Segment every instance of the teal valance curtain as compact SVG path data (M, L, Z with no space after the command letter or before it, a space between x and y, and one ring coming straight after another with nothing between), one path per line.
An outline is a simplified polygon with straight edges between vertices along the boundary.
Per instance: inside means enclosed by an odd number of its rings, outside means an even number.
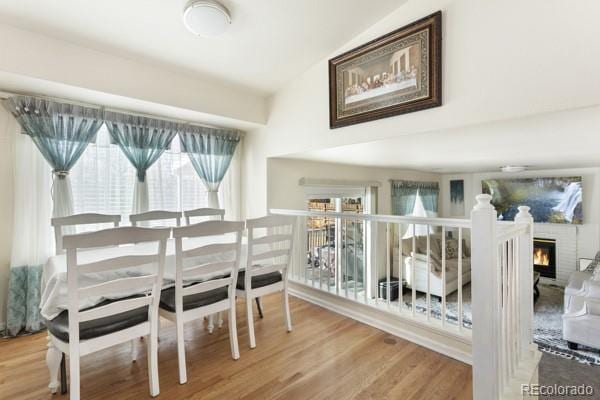
M30 96L15 96L3 101L3 105L14 117L22 128L22 133L29 136L44 158L50 164L56 179L53 188L53 217L67 216L73 214L72 193L68 176L69 172L86 149L89 143L94 142L98 131L103 123L103 111L99 108L94 108Z
M439 185L437 182L425 182L398 180L391 181L392 201L392 215L410 215L413 211L417 197L418 195L423 203L425 210L437 213L438 209Z
M146 172L170 146L173 139L184 126L174 122L142 116L132 115L113 112L105 112L105 119L106 125L113 143L117 144L136 170L137 181L134 191L134 203L131 212L136 213L148 211L148 186L146 180Z
M194 168L200 178L204 184L208 192L208 206L214 208L220 208L218 197L218 193L219 187L232 161L237 146L241 138L241 132L237 130L187 125L179 134L181 142L182 151L187 153Z

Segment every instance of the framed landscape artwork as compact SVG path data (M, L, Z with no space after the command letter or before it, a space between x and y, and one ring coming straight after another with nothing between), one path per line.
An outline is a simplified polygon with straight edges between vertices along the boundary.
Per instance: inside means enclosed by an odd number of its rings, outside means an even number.
M508 179L490 179L482 181L482 192L492 195L492 203L498 212L498 219L512 221L518 212L518 206L524 205L530 207L534 222L541 223L583 224L582 191L582 176L574 177L524 178Z
M450 216L456 217L460 217L465 216L464 191L464 180L450 180L450 197L451 201L450 206Z
M441 36L442 12L435 13L329 60L330 128L336 128L439 106L442 104L442 91Z

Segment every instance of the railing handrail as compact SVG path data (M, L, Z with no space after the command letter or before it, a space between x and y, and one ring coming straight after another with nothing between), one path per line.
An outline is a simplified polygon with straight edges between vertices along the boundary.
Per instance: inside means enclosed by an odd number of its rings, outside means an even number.
M525 223L512 222L510 225L506 224L499 225L496 234L496 241L499 242L507 241L508 240L519 237L519 236L529 234L530 225Z
M405 216L401 216L378 214L365 214L337 212L310 211L287 209L270 209L270 214L310 217L317 217L336 218L356 221L357 220L390 223L397 223L421 225L427 225L453 227L467 228L471 228L471 219L446 218L428 217Z

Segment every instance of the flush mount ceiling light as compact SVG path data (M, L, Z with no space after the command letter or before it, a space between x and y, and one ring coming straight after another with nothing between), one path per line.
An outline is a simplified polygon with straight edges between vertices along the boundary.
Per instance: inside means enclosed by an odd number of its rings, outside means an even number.
M197 35L207 37L220 35L226 31L231 22L231 17L228 10L221 4L216 1L208 0L194 0L187 5L183 13L183 21L188 30Z
M519 166L508 165L500 167L500 170L505 173L509 173L522 172L526 170L526 167L524 166Z

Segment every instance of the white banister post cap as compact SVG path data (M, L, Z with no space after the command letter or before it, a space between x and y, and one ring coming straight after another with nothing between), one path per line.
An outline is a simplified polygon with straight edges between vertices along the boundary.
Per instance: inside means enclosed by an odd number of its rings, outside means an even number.
M515 220L527 219L531 219L532 220L533 218L529 211L530 211L530 207L528 206L519 206L517 215L515 216Z
M477 204L474 206L474 210L494 209L493 205L491 204L492 196L488 194L480 194L476 196L476 198Z

